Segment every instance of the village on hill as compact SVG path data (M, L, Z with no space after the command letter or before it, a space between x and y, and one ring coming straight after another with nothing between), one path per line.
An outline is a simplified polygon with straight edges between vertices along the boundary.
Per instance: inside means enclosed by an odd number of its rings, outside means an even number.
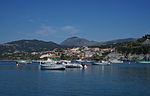
M135 60L133 61L140 60L150 60L150 35L146 35L141 38L134 41L127 42L121 43L112 44L97 46L87 46L69 47L59 48L55 48L51 50L39 51L34 51L30 52L24 51L19 51L17 50L13 52L5 52L0 55L0 59L3 60L18 60L22 59L29 60L38 60L42 58L46 59L46 57L56 57L63 60L75 60L79 59L86 60L93 60L97 61L104 60L111 60L115 59L120 60Z

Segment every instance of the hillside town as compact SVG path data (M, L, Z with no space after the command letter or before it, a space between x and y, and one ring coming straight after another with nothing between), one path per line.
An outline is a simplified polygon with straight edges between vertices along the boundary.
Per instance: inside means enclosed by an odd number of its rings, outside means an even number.
M75 60L79 59L86 60L93 60L98 61L103 60L107 60L107 61L116 59L119 60L144 60L146 58L148 60L150 60L150 54L129 54L125 56L126 55L117 52L115 48L102 48L96 47L98 48L91 48L87 47L83 46L85 47L81 47L69 48L61 49L55 48L55 49L50 51L36 52L30 52L32 53L26 52L17 52L4 54L2 55L6 55L13 60L25 59L26 60L35 60L46 59L48 57L58 58L64 60Z
M2 53L1 53L0 58L2 60L18 60L22 59L27 60L36 60L45 59L48 57L58 58L62 60L76 60L80 59L85 60L90 60L99 61L104 60L109 61L116 60L131 61L146 60L150 60L150 39L150 35L146 35L139 39L138 39L135 41L126 42L122 43L110 44L98 46L88 46L64 47L54 48L51 50L48 49L50 48L43 47L41 51L23 51L23 50L29 48L27 49L35 50L36 47L32 44L35 44L40 41L36 41L36 43L33 43L29 44L29 41L21 41L21 44L20 41L19 41L18 45L14 43L9 45L7 43L6 47L2 48L4 47L1 48L2 51L1 52L5 49L8 49ZM29 45L31 46L27 47L27 46L20 51L21 50L16 49L16 45L18 46L19 44ZM82 40L78 40L76 41L80 41ZM14 50L11 49L15 48L14 49ZM10 48L8 47L11 46ZM77 39L76 37L75 39ZM40 46L39 44L38 46ZM40 42L41 44L41 41ZM21 46L23 45L20 45ZM3 50L2 49L3 48Z

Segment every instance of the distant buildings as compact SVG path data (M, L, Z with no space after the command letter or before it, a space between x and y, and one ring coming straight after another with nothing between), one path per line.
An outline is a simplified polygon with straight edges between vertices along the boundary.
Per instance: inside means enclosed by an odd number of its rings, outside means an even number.
M72 58L87 59L89 59L96 55L97 56L103 56L104 53L109 52L113 52L111 51L115 49L109 48L103 48L103 49L96 47L98 48L89 48L85 46L83 47L69 48L58 50L59 49L55 49L52 51L40 52L42 53L40 57L41 58L47 57L51 57L52 55L59 56L61 58L62 55L67 57L70 58L68 57Z

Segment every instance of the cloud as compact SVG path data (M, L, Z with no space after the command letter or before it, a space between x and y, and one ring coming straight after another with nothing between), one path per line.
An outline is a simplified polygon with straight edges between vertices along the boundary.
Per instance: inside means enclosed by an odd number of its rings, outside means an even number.
M46 36L56 33L57 33L58 29L57 31L57 28L49 26L41 26L35 33L39 35Z
M52 26L46 26L44 25L40 27L35 33L38 35L43 36L47 36L59 34L66 34L73 35L78 33L79 31L79 29L74 26L64 26L60 27Z
M79 32L79 29L73 26L63 26L61 29L61 31L66 32L70 34L75 34Z

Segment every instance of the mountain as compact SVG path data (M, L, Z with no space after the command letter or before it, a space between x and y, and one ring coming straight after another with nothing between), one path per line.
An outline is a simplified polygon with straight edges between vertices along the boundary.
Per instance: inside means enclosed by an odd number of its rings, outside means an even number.
M103 44L108 45L106 44L110 44L123 43L133 41L138 40L134 38L126 38L124 39L119 39L107 41L103 42Z
M47 42L38 40L20 40L16 41L10 42L3 44L0 45L0 50L1 54L3 52L13 52L18 51L29 52L38 51L51 50L55 48L60 48L60 45L59 45L55 43L50 41L51 42Z
M72 37L70 38L69 38L63 41L60 45L50 41L50 42L43 41L39 40L21 40L9 42L4 44L0 44L0 54L2 53L6 53L21 52L27 52L40 51L44 51L51 50L55 48L71 47L86 46L95 46L106 45L120 43L132 41L137 40L132 38L122 39L115 40L104 42L102 42L90 41L86 39L77 37Z
M149 54L150 52L150 34L148 34L142 37L143 38L138 38L138 39L132 42L131 40L131 42L123 43L117 46L116 45L116 50L121 53L126 54Z
M71 46L69 47L73 46L77 46L75 47L80 46L91 46L98 45L101 43L94 41L90 41L86 39L77 37L73 37L69 38L63 41L60 45L65 46Z
M63 41L60 45L67 46L96 46L105 45L112 44L121 43L128 42L136 40L137 39L133 38L119 39L113 40L104 42L90 41L86 39L77 37L72 37L70 38L69 38Z

